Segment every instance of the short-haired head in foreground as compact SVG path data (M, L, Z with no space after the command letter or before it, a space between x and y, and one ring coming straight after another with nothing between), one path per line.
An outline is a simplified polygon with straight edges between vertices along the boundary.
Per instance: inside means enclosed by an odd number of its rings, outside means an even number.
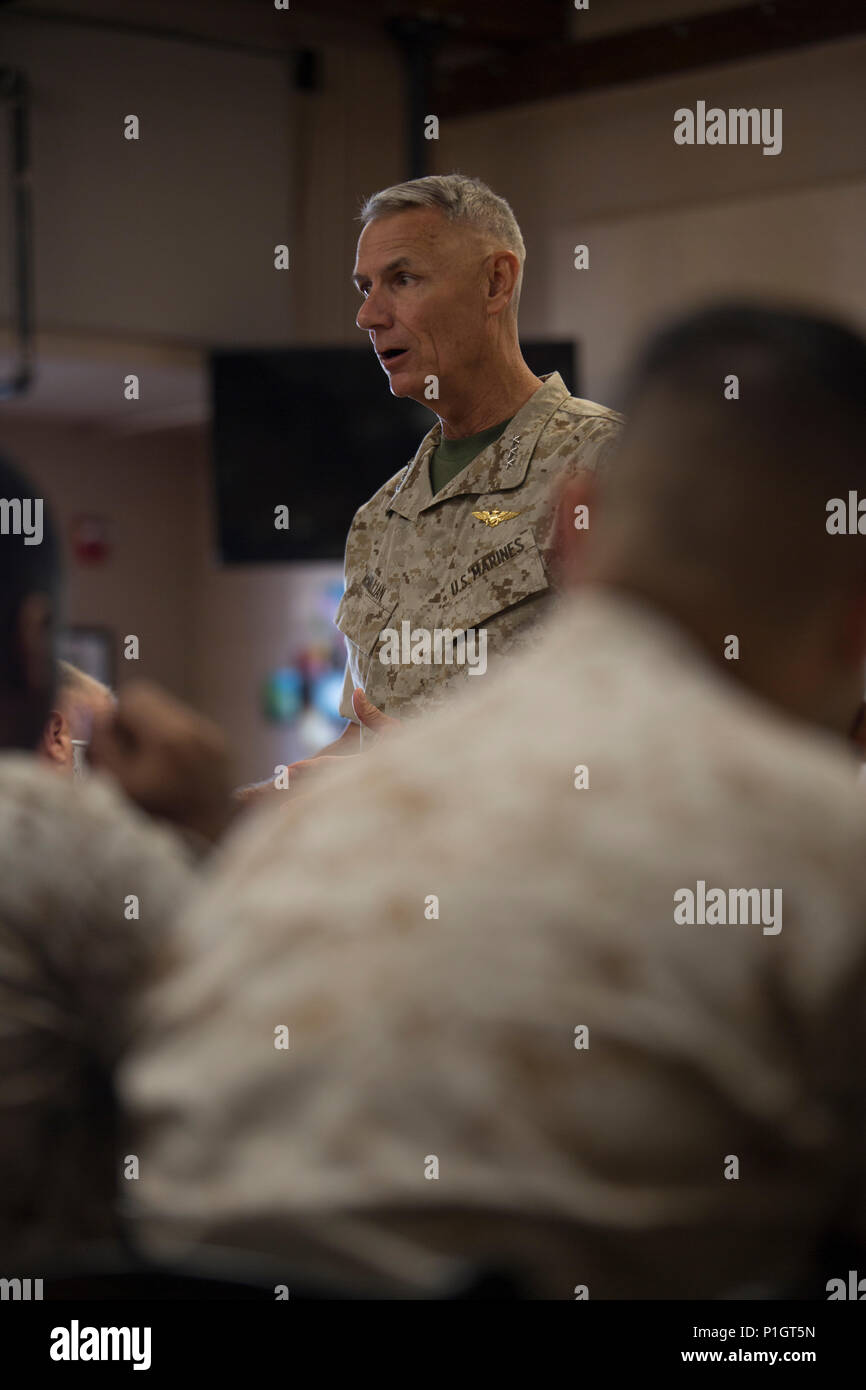
M828 503L853 491L866 497L866 341L843 324L802 311L733 302L699 310L663 328L647 344L632 373L626 408L627 421L615 461L606 478L580 568L582 578L618 586L650 599L693 633L728 672L795 714L840 732L848 732L862 696L866 637L866 537L827 533ZM739 659L725 659L727 637L738 637Z
M59 550L55 530L42 498L41 537L37 543L28 544L26 535L9 525L0 525L0 748L34 750L51 707L55 678L54 641L60 579ZM39 490L7 459L0 454L0 502L15 503L36 499ZM8 507L3 510L6 520L14 516Z

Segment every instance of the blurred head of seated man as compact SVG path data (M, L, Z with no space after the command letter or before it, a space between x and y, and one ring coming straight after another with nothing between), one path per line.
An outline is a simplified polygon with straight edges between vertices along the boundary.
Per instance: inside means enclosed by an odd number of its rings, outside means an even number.
M852 331L804 312L735 304L704 309L659 332L637 364L622 441L595 495L582 479L564 493L559 517L563 564L576 588L531 654L346 772L336 798L321 791L241 828L186 923L183 965L144 1005L145 1024L120 1080L142 1157L139 1223L144 1243L162 1251L208 1245L288 1258L361 1289L424 1295L446 1286L459 1264L514 1270L533 1294L559 1298L698 1298L786 1288L820 1266L818 1246L840 1234L866 1240L866 1008L866 813L849 736L862 695L866 634L866 547L855 502L866 492L866 344ZM840 498L849 526L834 530Z
M72 779L53 775L54 759L46 756L44 732L52 709L63 709L64 695L55 695L54 633L60 586L57 539L45 500L19 470L0 457L0 1248L4 1278L49 1274L52 1262L73 1258L92 1243L112 1239L118 1232L117 1192L123 1185L122 1154L111 1072L134 1027L131 1004L134 989L163 959L170 925L195 880L188 855L170 833L153 826L107 779L96 776L73 790ZM92 695L85 678L88 705L103 694Z
M69 662L61 660L57 664L57 676L55 702L45 726L38 750L41 756L58 771L71 776L76 768L75 747L84 749L89 744L95 720L112 712L115 706L115 699L110 689Z
M851 491L866 500L861 425L866 421L864 361L860 342L835 325L803 316L731 308L712 311L659 335L649 347L635 374L632 396L635 421L607 492L595 538L584 557L573 550L571 564L588 580L637 597L674 619L697 643L714 666L782 710L828 730L851 735L863 699L866 638L866 505L850 504Z

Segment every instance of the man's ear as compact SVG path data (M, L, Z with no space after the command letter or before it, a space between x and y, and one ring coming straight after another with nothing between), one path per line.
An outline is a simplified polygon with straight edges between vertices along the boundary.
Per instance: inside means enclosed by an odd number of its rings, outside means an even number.
M499 313L511 303L519 274L520 262L515 253L500 248L488 258L487 313Z
M566 590L578 587L583 576L585 559L594 512L597 507L598 479L594 472L584 471L564 483L559 494L554 531L553 556L554 579L559 587Z
M69 726L62 713L58 709L53 709L46 722L42 738L40 742L40 750L47 759L61 766L66 766L72 763L72 751Z

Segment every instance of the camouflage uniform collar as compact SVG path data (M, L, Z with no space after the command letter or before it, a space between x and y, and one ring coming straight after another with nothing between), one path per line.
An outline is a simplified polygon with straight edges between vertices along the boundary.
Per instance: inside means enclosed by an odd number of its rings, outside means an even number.
M412 463L408 466L388 508L412 522L430 506L459 495L479 496L514 489L523 483L539 436L550 418L570 393L557 371L541 378L542 384L513 418L500 437L485 449L434 498L430 487L429 466L430 456L441 440L441 425L438 421L424 438Z

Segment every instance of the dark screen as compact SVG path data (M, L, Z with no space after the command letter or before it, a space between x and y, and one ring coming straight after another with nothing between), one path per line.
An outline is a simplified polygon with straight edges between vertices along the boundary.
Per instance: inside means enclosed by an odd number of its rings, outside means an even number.
M434 412L409 399L392 397L382 368L369 348L297 348L266 351L215 352L210 356L219 557L227 564L342 558L347 532L356 510L413 458L423 437L437 421ZM533 343L521 345L526 362L537 376L558 370L572 393L577 393L573 343ZM289 530L275 529L275 507L289 507Z

